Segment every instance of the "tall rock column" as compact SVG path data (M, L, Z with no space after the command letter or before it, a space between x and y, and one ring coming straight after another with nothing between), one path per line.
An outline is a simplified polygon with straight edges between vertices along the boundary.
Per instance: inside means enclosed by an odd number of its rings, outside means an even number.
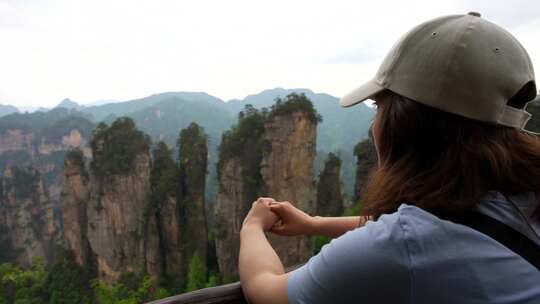
M370 137L360 142L355 146L354 153L357 159L356 169L355 192L353 199L357 201L361 200L363 193L368 182L369 175L372 170L376 167L377 163L377 154L375 146L372 137Z
M342 216L344 211L341 182L340 177L341 161L339 157L332 153L329 153L323 170L319 176L319 181L317 187L317 204L315 214L319 216Z
M313 164L316 154L316 130L318 121L320 120L311 103L304 95L290 94L284 102L279 100L271 112L265 126L265 143L261 166L261 173L264 184L264 195L280 201L288 201L305 212L312 214L315 206L316 194L313 172ZM291 266L305 262L311 255L313 246L309 238L304 236L290 237L283 237L271 235L270 240L285 266Z
M191 123L186 129L181 130L178 141L179 155L180 183L181 183L178 197L180 209L180 227L182 227L181 242L183 247L184 261L184 268L187 269L190 261L195 254L199 255L206 269L206 264L208 248L208 236L205 209L205 182L207 170L207 159L208 155L207 140L207 136L202 128L195 123Z
M85 166L83 153L80 149L76 149L67 153L64 165L64 182L60 199L63 222L63 232L67 247L73 254L75 261L82 266L86 266L90 253L90 249L87 236L87 204L90 196L89 189L89 176Z
M252 203L260 194L260 189L262 185L262 178L260 172L260 167L262 155L262 143L264 131L265 114L251 107L247 106L241 113L237 124L223 135L219 150L218 175L219 188L215 210L215 235L216 249L219 269L224 281L229 282L238 279L238 257L240 241L239 234L243 220L250 208Z
M164 142L159 142L153 152L153 164L151 174L151 186L152 190L151 199L151 203L153 207L151 213L155 217L157 224L162 260L162 273L166 274L167 281L173 281L171 285L183 286L186 271L183 265L183 255L181 243L180 210L176 195L179 190L179 175L178 168L172 157L172 152Z
M150 275L158 275L160 264L158 251L159 243L155 226L155 220L149 216L148 212L150 191L150 170L149 139L145 134L135 128L133 121L128 118L122 118L117 120L109 127L103 124L98 125L92 141L93 159L91 165L92 169L90 199L87 207L88 225L88 238L92 250L95 254L97 259L97 268L99 277L109 281L116 281L124 272L138 272L145 269Z

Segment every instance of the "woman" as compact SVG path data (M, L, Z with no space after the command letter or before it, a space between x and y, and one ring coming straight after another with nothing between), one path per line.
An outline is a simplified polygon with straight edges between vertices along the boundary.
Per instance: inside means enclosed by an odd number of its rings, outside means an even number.
M253 204L242 228L239 267L242 284L246 297L254 303L540 303L540 272L529 260L480 231L451 220L473 211L512 229L535 247L540 243L540 141L522 129L530 116L523 108L537 96L531 60L519 42L505 30L481 18L477 12L464 15L446 16L423 23L406 34L388 54L374 79L341 99L342 106L351 106L371 97L377 108L372 130L379 161L363 196L363 217L329 218L311 217L287 202L275 202L270 198L261 198ZM323 235L337 237L299 269L286 274L279 259L265 238L264 230L283 235Z

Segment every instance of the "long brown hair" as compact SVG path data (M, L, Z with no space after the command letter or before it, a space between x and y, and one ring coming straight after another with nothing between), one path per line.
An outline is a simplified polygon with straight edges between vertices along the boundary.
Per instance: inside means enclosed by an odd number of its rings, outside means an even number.
M535 192L537 201L540 197L540 141L536 136L525 134L517 129L487 124L435 109L389 91L384 91L382 97L377 99L378 110L376 116L377 132L375 140L378 150L379 164L373 172L364 192L362 214L376 218L383 214L395 212L401 203L413 204L428 211L436 209L451 212L458 212L473 208L488 191L493 190L498 191L505 195L511 195L531 191ZM533 217L540 220L540 200Z

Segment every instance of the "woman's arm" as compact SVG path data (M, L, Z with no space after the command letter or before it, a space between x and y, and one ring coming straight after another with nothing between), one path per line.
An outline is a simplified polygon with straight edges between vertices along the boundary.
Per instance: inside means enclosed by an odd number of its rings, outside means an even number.
M356 216L340 217L324 217L316 216L311 220L313 221L312 228L310 235L326 236L327 237L336 238L348 231L355 229L364 225L366 221L365 217Z
M252 207L244 221L240 234L239 272L241 284L245 296L250 303L261 304L271 303L280 304L287 304L287 282L289 275L285 273L282 263L276 253L267 240L264 231L268 230L274 225L277 220L277 216L269 210L269 199L262 198L253 203Z
M335 238L340 236L346 232L364 225L368 218L359 216L341 217L329 217L311 216L293 206L290 202L270 202L270 209L280 217L281 221L271 228L271 232L281 235L287 236L300 235L317 235Z

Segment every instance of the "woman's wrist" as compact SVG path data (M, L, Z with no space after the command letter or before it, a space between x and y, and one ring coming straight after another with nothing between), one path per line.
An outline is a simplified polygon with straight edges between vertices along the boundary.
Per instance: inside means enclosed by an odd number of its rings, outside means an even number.
M309 221L307 235L312 236L320 235L322 229L321 229L324 224L324 217L320 216L312 216Z
M263 227L263 225L261 221L253 220L248 220L243 223L240 231L249 230L264 230Z

